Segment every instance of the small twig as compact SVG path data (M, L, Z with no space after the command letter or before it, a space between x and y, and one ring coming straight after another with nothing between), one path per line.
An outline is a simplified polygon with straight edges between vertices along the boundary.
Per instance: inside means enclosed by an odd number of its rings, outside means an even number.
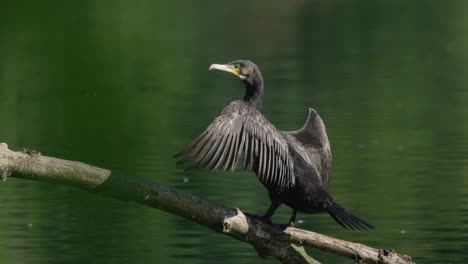
M40 156L41 154L41 153L35 150L31 150L26 148L23 148L23 152L29 155L34 156Z

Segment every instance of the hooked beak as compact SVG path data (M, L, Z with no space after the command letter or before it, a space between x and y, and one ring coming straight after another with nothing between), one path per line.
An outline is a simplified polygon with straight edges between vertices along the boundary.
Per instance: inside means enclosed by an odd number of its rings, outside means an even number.
M233 65L227 64L212 64L209 68L209 70L218 70L230 73L238 77L242 80L246 78L240 74L240 70L235 68Z

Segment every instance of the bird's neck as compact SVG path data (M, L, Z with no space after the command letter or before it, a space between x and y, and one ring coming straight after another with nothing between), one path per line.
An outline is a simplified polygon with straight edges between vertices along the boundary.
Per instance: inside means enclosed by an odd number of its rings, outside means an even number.
M262 104L263 86L263 81L260 77L251 83L247 82L244 83L246 88L246 92L244 97L243 99L248 102L252 104L256 109L260 110Z

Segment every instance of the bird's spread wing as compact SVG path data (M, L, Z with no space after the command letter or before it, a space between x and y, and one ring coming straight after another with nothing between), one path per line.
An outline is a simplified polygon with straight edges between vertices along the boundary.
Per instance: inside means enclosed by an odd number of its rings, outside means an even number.
M234 171L244 153L243 169L255 173L264 184L282 190L294 186L294 166L287 140L261 113L254 108L241 101L235 101L226 107L220 116L215 119L203 133L176 155L181 157L177 164L191 162L186 170L196 167L206 168L211 170Z

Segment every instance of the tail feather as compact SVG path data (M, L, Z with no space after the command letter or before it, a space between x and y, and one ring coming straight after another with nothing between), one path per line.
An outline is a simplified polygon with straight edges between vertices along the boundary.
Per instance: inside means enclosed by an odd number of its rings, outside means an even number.
M346 229L359 230L374 230L375 228L373 225L358 217L348 212L343 208L335 202L331 202L331 203L326 209L330 216L339 224L344 228Z

